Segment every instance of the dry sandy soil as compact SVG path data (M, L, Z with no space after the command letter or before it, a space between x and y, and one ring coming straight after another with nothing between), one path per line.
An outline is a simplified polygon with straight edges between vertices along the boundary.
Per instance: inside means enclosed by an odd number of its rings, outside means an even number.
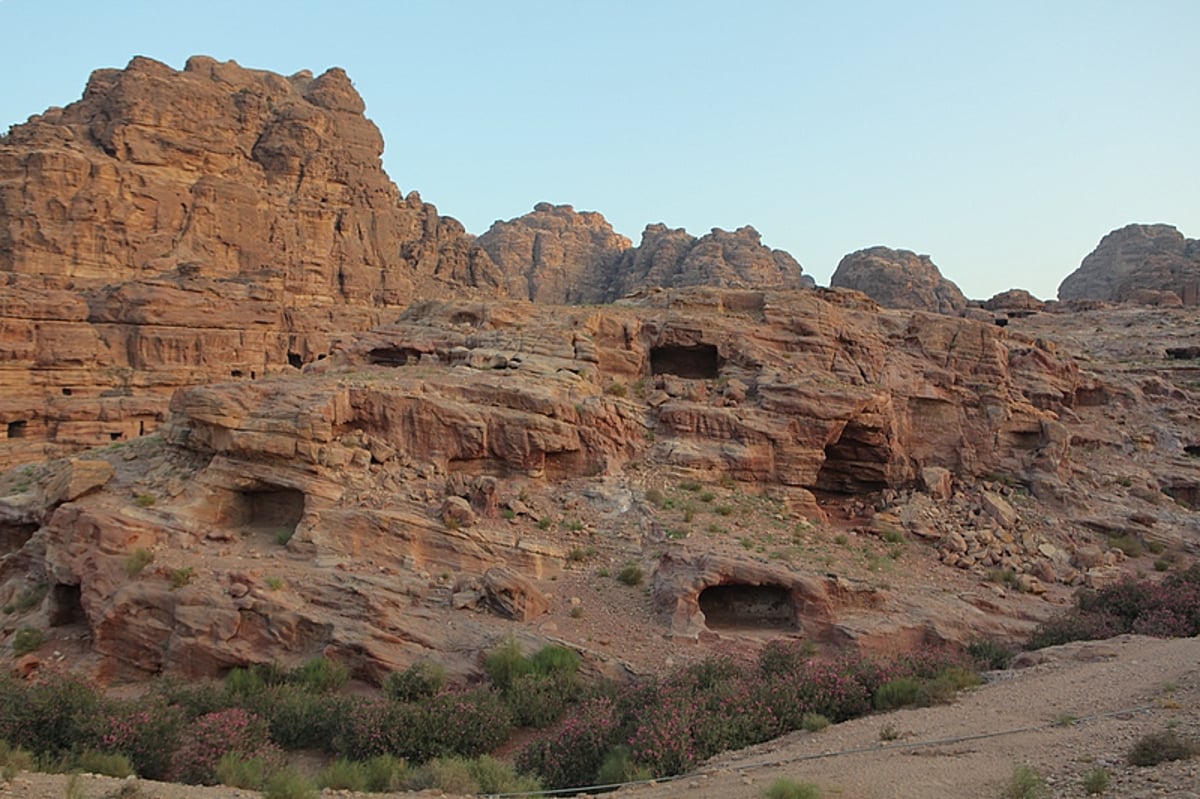
M627 787L612 795L621 799L692 797L700 799L758 799L780 776L817 784L827 799L960 799L964 797L1001 797L1015 766L1029 764L1047 779L1051 797L1084 797L1081 777L1097 766L1105 767L1113 781L1103 795L1131 799L1145 797L1200 798L1200 758L1150 767L1126 766L1125 758L1135 740L1148 733L1174 729L1181 734L1200 738L1200 638L1169 640L1124 636L1109 641L1076 643L1026 656L1041 661L1019 669L993 674L991 683L963 694L952 705L876 715L837 725L817 733L799 733L765 744L718 757L697 772L674 781ZM67 777L24 773L0 790L0 797L48 799L66 796ZM231 799L256 795L252 792L219 787L203 788L141 781L141 796L169 799ZM86 776L79 781L83 799L96 799L115 793L123 781ZM414 795L441 796L429 791Z

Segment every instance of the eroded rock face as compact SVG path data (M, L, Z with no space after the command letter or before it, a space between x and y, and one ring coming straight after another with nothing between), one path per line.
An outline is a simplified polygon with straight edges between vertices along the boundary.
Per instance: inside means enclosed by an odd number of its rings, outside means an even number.
M1082 261L1079 268L1063 281L1058 290L1059 300L1097 300L1111 302L1131 301L1146 304L1169 304L1200 305L1200 241L1186 238L1174 226L1163 224L1132 224L1107 234L1093 252Z
M508 296L526 296L535 301L566 303L606 303L643 290L705 286L730 288L779 289L812 287L813 281L802 273L802 267L788 253L763 246L760 233L748 225L732 232L718 229L698 238L681 229L670 229L660 223L647 226L637 247L614 231L600 213L575 211L571 206L541 203L529 214L507 222L496 222L478 241L509 278Z
M601 309L467 300L422 302L300 374L179 390L161 439L142 439L130 456L147 458L126 482L78 495L40 514L45 572L56 596L73 597L101 653L136 670L217 673L237 663L332 650L365 674L380 674L437 650L473 651L488 645L488 613L536 620L549 605L533 581L553 575L566 563L565 545L524 490L604 477L619 481L607 491L615 524L632 536L654 536L619 484L634 466L772 489L795 514L823 515L813 497L917 489L939 468L963 482L993 470L1028 477L1069 470L1069 451L1055 428L1054 413L1075 396L1076 369L1033 342L1014 340L995 325L936 315L885 310L853 293L826 291L765 292L689 289L656 293ZM780 582L777 571L719 566L714 573L787 593L803 610L801 622L830 640L868 635L834 620L836 607L857 602L834 581ZM672 588L679 632L694 634L707 577L686 590ZM126 573L130 554L139 548L163 554L134 581ZM455 608L470 615L445 634L444 621ZM187 567L170 561L185 552Z
M306 72L287 77L195 56L181 72L140 56L123 69L94 72L81 100L18 124L0 146L0 450L0 465L124 439L154 430L165 417L167 397L178 386L232 379L249 380L324 357L336 336L376 325L383 309L407 305L418 292L427 296L483 289L492 297L506 289L498 269L455 222L412 193L403 198L381 168L382 139L345 73L335 68L316 78Z
M919 255L906 250L896 250L886 247L873 247L844 256L831 279L831 287L849 288L863 292L888 308L919 310L956 315L967 306L966 299L955 283L945 278L927 255Z
M616 233L602 215L594 212L577 212L570 206L539 203L531 213L506 222L498 220L477 242L508 277L508 295L516 297L526 296L532 301L554 303L594 303L606 301L613 271L625 251L631 247L629 239Z

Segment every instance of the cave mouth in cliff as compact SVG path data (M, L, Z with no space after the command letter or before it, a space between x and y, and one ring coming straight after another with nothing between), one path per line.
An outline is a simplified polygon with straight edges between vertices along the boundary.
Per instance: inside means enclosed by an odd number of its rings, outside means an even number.
M279 487L239 491L233 515L237 525L257 531L267 532L280 541L288 540L294 532L304 512L305 504L305 497L303 492L296 489Z
M56 583L50 593L48 611L49 625L53 627L69 625L86 621L86 617L81 600L81 586Z
M1165 350L1168 359L1185 360L1189 360L1200 359L1200 346L1183 346L1179 347L1172 347Z
M10 523L8 524L0 524L0 555L15 552L23 547L40 527L35 523Z
M418 363L422 353L415 348L403 347L378 347L370 350L367 354L367 359L370 364L383 366L398 367Z
M836 494L866 494L884 490L889 487L888 468L891 453L884 432L875 427L852 421L847 424L838 438L824 448L825 460L817 474L815 490Z
M1185 454L1190 457L1200 457L1200 445L1194 444L1192 445L1186 445L1184 448Z
M721 365L720 355L716 346L709 344L698 344L694 345L664 345L653 347L650 351L651 372L655 375L666 374L686 379L713 380L718 378Z
M27 420L15 420L7 423L6 432L7 438L11 439L22 438L26 436Z
M729 630L740 629L797 629L796 611L790 590L783 586L774 584L758 585L739 583L727 583L708 587L701 592L698 599L700 610L704 613L708 628Z
M1200 510L1200 484L1183 481L1164 486L1161 490L1177 503L1191 510Z

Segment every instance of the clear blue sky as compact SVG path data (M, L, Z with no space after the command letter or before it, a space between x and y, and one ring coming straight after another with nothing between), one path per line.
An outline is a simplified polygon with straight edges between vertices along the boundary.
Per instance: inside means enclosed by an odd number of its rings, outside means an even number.
M844 253L879 244L926 253L971 297L982 298L1015 286L1048 298L1106 232L1131 222L1166 222L1200 238L1200 4L1197 0L1026 0L710 2L703 0L505 2L464 0L171 2L0 0L1 127L79 98L91 69L123 66L135 55L147 55L179 68L196 52L282 73L341 66L349 72L386 140L385 167L404 192L414 189L476 234L545 200L600 212L636 243L646 223L662 222L694 233L753 224L770 246L788 250L823 285Z

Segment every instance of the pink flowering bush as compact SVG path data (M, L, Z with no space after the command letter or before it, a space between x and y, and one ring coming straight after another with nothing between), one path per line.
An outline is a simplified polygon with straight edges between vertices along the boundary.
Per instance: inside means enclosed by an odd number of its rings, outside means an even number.
M1028 643L1030 650L1076 640L1092 640L1130 632L1161 637L1188 637L1200 635L1200 564L1193 564L1190 568L1156 582L1129 578L1094 592L1083 592L1078 596L1077 606L1055 619L1040 625Z
M150 696L143 699L127 701L111 700L102 703L93 715L81 724L81 744L98 752L122 754L127 757L140 777L152 779L165 779L170 769L172 754L178 745L184 720L183 710L179 706L167 704L161 697Z
M620 742L616 705L611 697L599 697L581 703L568 715L553 736L534 741L519 753L516 763L518 771L540 775L546 788L557 788L588 785L595 778L608 752Z
M181 732L181 743L172 755L169 776L172 781L196 784L215 784L217 766L226 754L232 753L246 759L257 758L275 764L282 763L282 753L269 739L267 723L261 718L241 708L235 707L201 716L185 726Z

